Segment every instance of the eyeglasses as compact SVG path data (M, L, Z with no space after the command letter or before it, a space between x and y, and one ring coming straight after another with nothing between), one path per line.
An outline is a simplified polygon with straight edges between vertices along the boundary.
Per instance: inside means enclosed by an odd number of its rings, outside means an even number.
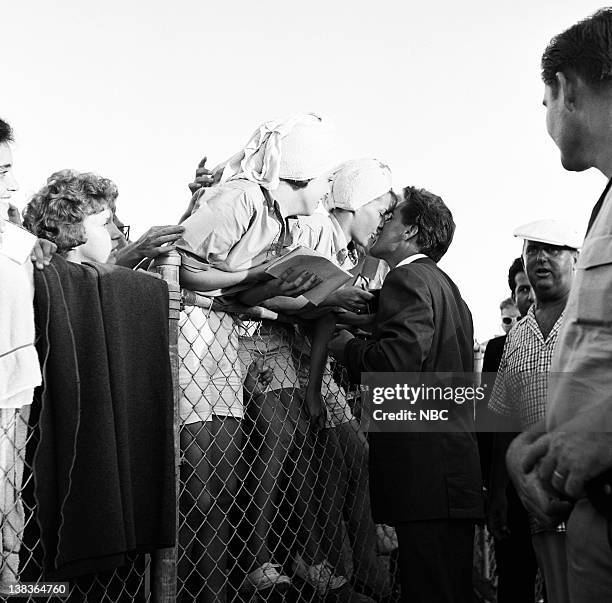
M126 240L129 240L130 229L130 225L124 225L117 228L121 231Z
M544 251L549 257L557 257L564 251L568 250L573 251L573 249L569 247L544 244L528 244L525 249L525 255L530 257L534 257L539 255L540 251Z
M502 323L506 325L512 324L514 322L520 319L517 317L504 316L503 318L502 316Z

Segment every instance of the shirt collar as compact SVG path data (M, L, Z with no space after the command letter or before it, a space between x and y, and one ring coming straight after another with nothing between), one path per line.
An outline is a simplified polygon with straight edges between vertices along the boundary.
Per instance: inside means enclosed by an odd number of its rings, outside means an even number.
M348 261L353 268L357 263L352 253L348 250L349 243L339 223L335 217L331 212L326 212L329 219L332 225L333 241L334 247L336 250L336 260L341 267L345 267L344 264Z
M419 253L412 255L399 262L396 266L396 268L402 266L407 265L418 259L429 257L424 254L420 253Z
M535 304L532 304L528 311L528 312L524 319L526 323L537 336L540 339L546 343L553 337L556 335L559 330L564 317L565 309L561 314L553 326L548 336L545 341L535 315Z
M274 245L275 249L278 254L286 247L290 246L292 242L291 231L289 224L289 218L283 217L280 207L277 201L266 188L260 187L262 193L268 210L274 215L280 224L281 230L278 238Z

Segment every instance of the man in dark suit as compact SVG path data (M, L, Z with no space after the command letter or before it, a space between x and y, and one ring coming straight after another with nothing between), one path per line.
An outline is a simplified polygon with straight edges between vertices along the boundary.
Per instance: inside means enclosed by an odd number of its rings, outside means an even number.
M538 568L531 540L528 516L513 486L509 484L506 491L506 505L498 523L504 526L503 531L494 526L491 503L487 505L488 525L494 538L497 575L497 603L529 603L533 601ZM477 406L477 421L482 427L478 434L481 462L484 482L490 493L490 484L491 468L496 456L504 456L510 441L518 434L483 431L493 424L493 414L487 407L489 399L489 394ZM522 258L518 257L513 262L508 273L508 285L521 318L525 316L535 300L533 291L526 274ZM500 364L507 334L489 340L484 355L482 373L497 373ZM492 387L487 392L491 393Z
M473 431L473 408L466 403L455 412L455 424L460 427L453 433L370 433L370 490L375 521L396 526L399 541L402 600L412 603L466 603L471 601L471 587L474 523L481 515L481 479L476 441ZM451 213L440 198L426 191L408 187L370 251L373 256L385 259L392 269L382 287L371 340L356 340L346 331L340 332L329 344L331 352L344 362L354 378L359 379L361 372L470 373L473 369L473 331L471 315L455 284L436 264L450 246L455 227Z

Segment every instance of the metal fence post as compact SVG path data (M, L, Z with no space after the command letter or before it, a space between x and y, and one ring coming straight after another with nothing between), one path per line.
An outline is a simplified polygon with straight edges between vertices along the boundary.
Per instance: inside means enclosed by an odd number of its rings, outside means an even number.
M178 413L179 385L178 373L179 369L178 344L178 337L181 297L181 292L179 282L179 270L181 263L180 255L176 251L172 251L167 254L157 257L152 268L166 281L169 291L169 350L173 381L174 403L174 440L176 487L177 500L176 511L176 533L178 539L178 507L180 450L179 441L179 417ZM176 602L177 586L177 546L173 548L157 550L153 555L152 575L152 600L156 603L172 603Z

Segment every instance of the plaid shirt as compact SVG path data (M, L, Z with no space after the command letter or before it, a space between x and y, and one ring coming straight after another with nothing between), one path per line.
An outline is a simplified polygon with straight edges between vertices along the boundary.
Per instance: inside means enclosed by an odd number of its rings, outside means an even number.
M497 376L488 405L489 409L502 416L518 418L522 431L529 429L545 417L548 380L553 354L564 315L562 312L545 341L535 317L534 307L532 306L525 317L508 334Z

